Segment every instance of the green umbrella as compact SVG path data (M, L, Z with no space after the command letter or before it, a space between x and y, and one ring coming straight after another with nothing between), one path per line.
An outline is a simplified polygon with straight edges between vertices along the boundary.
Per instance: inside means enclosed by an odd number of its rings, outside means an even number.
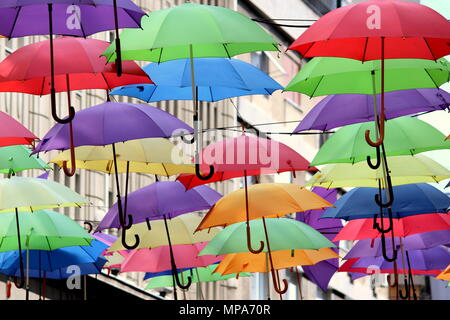
M351 59L326 57L316 57L305 65L290 82L284 90L303 93L311 97L335 94L377 94L381 92L380 84L381 66L380 60L376 60L364 62ZM391 59L385 60L385 92L410 89L423 88L436 88L450 80L450 63L442 57L436 62L432 60L412 59ZM373 81L372 72L375 71L375 82ZM373 85L375 85L375 93L374 91Z
M121 52L123 60L141 60L159 62L192 57L190 52L192 48L193 57L229 57L245 53L259 51L273 51L278 50L277 43L272 36L267 33L256 23L244 15L240 13L224 7L203 5L190 3L151 12L141 20L141 29L126 29L120 34L121 40ZM110 62L116 60L115 45L111 44L104 53Z
M255 232L252 235L252 241L255 245L263 240L266 241L266 234L264 226L264 219L267 227L267 233L270 234L270 251L302 249L317 249L329 247L335 247L335 245L331 242L318 231L306 224L294 219L286 218L266 218L260 219L250 220L251 228ZM199 254L199 256L204 255L219 255L244 252L248 252L248 248L246 242L246 232L247 222L239 222L231 225L225 228L211 240ZM269 247L265 246L263 251L268 253Z
M184 271L179 274L181 279L187 279L187 277L192 277L192 283L205 282L211 282L231 279L237 277L237 274L222 275L218 273L213 273L217 266L217 264L213 264L206 267L200 267L189 270ZM156 288L169 287L173 286L172 275L165 275L151 278L145 288L147 290ZM250 277L251 273L243 272L239 273L239 277Z
M386 133L384 141L386 156L407 155L412 155L427 151L450 148L450 140L445 140L444 134L429 124L423 121L413 117L401 117L386 121ZM359 123L346 126L336 131L321 147L310 165L313 166L331 163L354 163L365 160L369 156L375 157L376 153L375 149L365 143L364 132L369 129L373 129L373 123Z
M31 154L31 150L26 146L22 145L13 145L13 146L0 147L0 173L10 174L11 173L15 173L29 169L50 169L52 168L41 159L37 158L37 156Z
M28 235L28 244L27 248L30 250L41 250L52 251L59 248L73 246L83 246L90 245L94 238L88 233L77 223L65 215L49 210L44 210L33 212L19 212L21 244L25 247L25 242ZM18 246L15 213L6 213L0 214L0 252L18 250Z
M178 59L190 58L190 64L193 110L194 136L192 140L188 141L181 136L184 142L195 143L195 161L196 175L203 180L207 180L214 175L214 167L210 165L209 172L204 177L200 171L198 151L202 149L201 129L198 108L194 66L194 57L230 57L244 53L260 51L278 51L278 45L272 36L256 23L244 15L228 8L190 3L184 4L153 12L141 20L142 29L126 29L121 34L121 52L122 60L142 60L160 62ZM103 54L107 57L108 61L114 61L116 58L115 45L110 45Z

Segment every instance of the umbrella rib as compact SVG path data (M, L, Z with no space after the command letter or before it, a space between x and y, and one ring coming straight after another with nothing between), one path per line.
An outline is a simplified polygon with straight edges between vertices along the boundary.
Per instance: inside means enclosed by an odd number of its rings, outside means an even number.
M19 6L15 17L14 22L12 26L9 34L8 37L9 41L11 39L13 31L14 31L15 26L18 19L18 17L22 8L22 6Z

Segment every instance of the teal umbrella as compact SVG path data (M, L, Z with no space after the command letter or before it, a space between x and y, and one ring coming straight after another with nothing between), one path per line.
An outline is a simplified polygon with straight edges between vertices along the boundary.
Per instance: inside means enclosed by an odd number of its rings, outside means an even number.
M31 150L26 146L22 145L14 145L12 146L0 147L0 173L9 174L14 174L24 170L33 169L39 169L48 170L52 168L41 159L36 156L31 154Z

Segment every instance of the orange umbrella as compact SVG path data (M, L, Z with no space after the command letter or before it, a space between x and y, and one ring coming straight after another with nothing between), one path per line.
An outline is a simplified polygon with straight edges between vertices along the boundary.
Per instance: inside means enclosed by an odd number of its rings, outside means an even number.
M290 250L276 251L271 253L265 252L254 254L249 252L243 253L236 253L227 255L218 265L214 272L226 275L234 273L249 272L257 272L266 273L270 272L274 275L272 271L302 265L312 265L321 261L340 257L330 248L322 248L318 250ZM297 269L296 269L299 291L300 289L300 278ZM278 292L277 287L273 288ZM279 273L275 273L277 277Z
M438 279L450 281L450 264L443 272L436 276L436 279Z

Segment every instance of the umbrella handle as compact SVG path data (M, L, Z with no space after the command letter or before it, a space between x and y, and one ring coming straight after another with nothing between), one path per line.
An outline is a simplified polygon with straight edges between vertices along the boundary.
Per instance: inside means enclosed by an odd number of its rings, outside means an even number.
M396 287L398 284L398 280L396 274L394 277L394 283L391 283L391 276L389 273L387 276L387 280L389 287Z
M375 201L380 207L384 207L385 208L390 207L393 203L394 199L394 195L392 183L391 178L389 174L387 174L387 179L388 188L389 200L385 203L382 202L381 197L381 193L375 195Z
M374 166L371 161L371 157L369 156L368 155L366 159L369 167L374 170L380 167L381 163L380 148L378 145L376 148L376 161L377 161Z
M214 173L214 166L210 165L209 166L209 173L205 176L202 175L200 171L200 164L196 163L195 166L196 176L201 180L206 181L213 177Z
M282 290L278 285L278 283L276 279L277 279L277 275L276 271L272 269L272 277L274 289L277 293L281 295L287 292L288 287L288 283L286 279L284 279L282 280L284 288Z
M63 170L65 175L70 177L74 175L76 171L75 151L72 144L70 150L71 156L71 169L68 169L67 165L67 161L63 161L63 166L62 164ZM72 134L71 137L72 138L73 138Z
M382 250L383 256L386 261L391 262L395 261L397 258L398 253L396 249L394 247L393 250L393 257L391 258L387 256L386 246L385 239L385 235L386 234L382 233L381 234Z
M393 221L391 208L388 208L389 223L389 227L387 229L383 229L381 225L376 221L376 216L374 216L374 225L373 223L374 229L375 229L379 231L381 233L387 233L391 231L393 227ZM383 219L383 213L381 207L380 218L381 219Z
M383 143L384 139L384 127L385 116L384 111L384 107L382 104L381 111L382 109L380 117L379 137L375 142L371 141L370 136L370 130L366 130L365 133L365 139L368 144L373 147L378 147Z
M180 138L184 143L189 144L193 144L195 142L195 138L194 136L190 139L187 138L183 135L181 135Z
M121 234L122 239L121 240L122 244L126 249L131 250L136 249L138 246L140 242L140 240L139 236L135 234L135 243L132 245L128 245L126 242L126 232L127 228L122 228L122 236Z
M52 88L51 91L51 106L52 116L55 121L59 123L64 124L71 122L74 119L75 115L75 108L71 106L69 106L69 114L67 118L63 119L59 118L58 114L57 116L56 105L56 92L54 88Z
M260 245L259 249L256 250L252 248L251 243L251 233L249 223L247 223L247 227L246 231L247 235L247 246L249 251L254 254L258 254L261 253L264 248L264 242L262 241L260 241Z
M92 223L88 221L84 221L84 225L87 226L88 226L87 232L90 233L92 232L93 228L93 227Z
M409 300L410 296L410 290L409 285L406 278L404 280L405 292L404 294L402 289L399 289L399 295L402 300Z
M17 289L18 287L19 289L24 287L25 281L23 276L22 273L23 270L21 270L21 276L19 277L14 277L14 283ZM18 281L19 279L19 283Z
M183 285L179 278L178 272L177 272L176 268L173 270L177 286L181 289L185 290L189 289L192 283L192 278L191 276L187 276L187 284L185 285Z

